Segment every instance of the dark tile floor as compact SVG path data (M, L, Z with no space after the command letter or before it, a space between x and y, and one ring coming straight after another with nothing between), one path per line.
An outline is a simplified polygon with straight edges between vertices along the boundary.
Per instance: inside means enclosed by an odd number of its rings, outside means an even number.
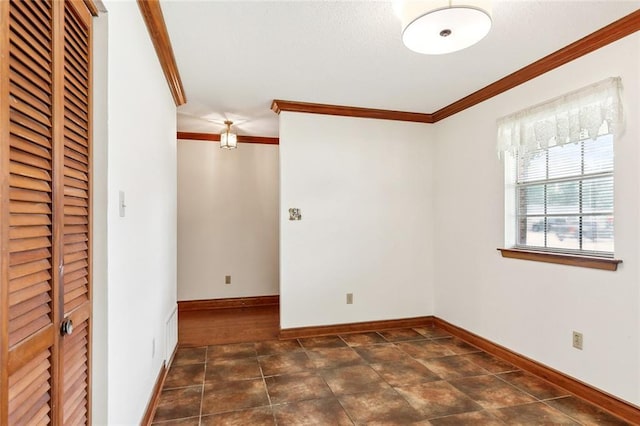
M417 328L282 341L277 340L179 349L167 376L153 424L174 425L401 425L622 425L626 423L596 407L548 383L435 328Z

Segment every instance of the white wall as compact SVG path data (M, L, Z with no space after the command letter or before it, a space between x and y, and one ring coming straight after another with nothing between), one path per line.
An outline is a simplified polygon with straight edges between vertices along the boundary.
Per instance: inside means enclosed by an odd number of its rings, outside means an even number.
M108 332L107 350L108 366L108 423L123 425L139 424L151 395L155 381L165 357L165 324L176 303L176 109L147 30L136 2L105 1L108 12L108 184L108 201L107 224L108 229L107 300ZM126 195L126 217L119 217L118 193L121 189ZM155 340L155 354L152 347Z
M636 404L640 403L640 330L639 289L640 231L639 227L640 175L639 122L640 34L626 38L441 122L436 125L436 242L438 249L435 255L436 278L435 295L435 314L441 318ZM502 258L496 248L504 246L504 195L503 164L497 158L495 148L497 118L606 78L619 75L623 78L627 133L615 142L615 255L624 261L617 272L612 272ZM584 333L584 350L580 351L571 347L572 329Z
M107 83L108 13L102 13L93 19L93 135L92 193L93 205L92 288L93 311L92 316L92 358L91 362L92 408L91 412L93 425L106 425L108 417L108 355L107 351L108 329L108 321L107 302L108 298L107 259L107 225L108 187L107 183L108 129L108 87Z
M280 257L281 327L286 328L414 317L433 314L433 142L430 127L425 124L283 112L280 116ZM302 210L302 221L288 221L288 210L291 206ZM354 293L354 305L346 305L346 293Z
M178 143L178 300L192 300L271 295L279 294L278 211L279 192L278 145L240 143L236 150L222 150L219 143L181 140ZM231 275L231 285L225 285L225 275Z

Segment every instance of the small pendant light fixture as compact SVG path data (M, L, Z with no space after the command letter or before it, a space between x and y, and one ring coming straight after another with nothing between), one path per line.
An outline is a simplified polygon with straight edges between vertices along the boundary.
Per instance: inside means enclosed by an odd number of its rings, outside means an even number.
M227 120L223 123L227 126L220 135L220 148L227 149L233 149L237 148L237 134L231 130L232 121Z
M394 4L394 8L402 24L402 40L406 47L415 52L423 54L445 54L464 49L478 42L488 34L492 24L490 13L490 0L397 0Z

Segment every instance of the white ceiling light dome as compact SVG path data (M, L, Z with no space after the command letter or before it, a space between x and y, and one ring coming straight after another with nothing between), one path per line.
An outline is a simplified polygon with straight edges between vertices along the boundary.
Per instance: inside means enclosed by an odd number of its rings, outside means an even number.
M402 22L402 40L406 47L415 52L423 54L445 54L464 49L478 42L488 34L492 24L490 12L491 2L487 0L397 0L394 4L394 10Z

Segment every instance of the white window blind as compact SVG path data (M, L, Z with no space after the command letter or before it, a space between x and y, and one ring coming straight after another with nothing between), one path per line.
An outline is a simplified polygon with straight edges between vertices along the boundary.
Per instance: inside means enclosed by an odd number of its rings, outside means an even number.
M498 123L498 147L501 155L509 155L513 161L515 182L506 182L507 191L515 190L515 211L506 216L515 218L515 247L566 253L613 257L614 247L614 136L621 129L620 78L613 78L501 119Z

